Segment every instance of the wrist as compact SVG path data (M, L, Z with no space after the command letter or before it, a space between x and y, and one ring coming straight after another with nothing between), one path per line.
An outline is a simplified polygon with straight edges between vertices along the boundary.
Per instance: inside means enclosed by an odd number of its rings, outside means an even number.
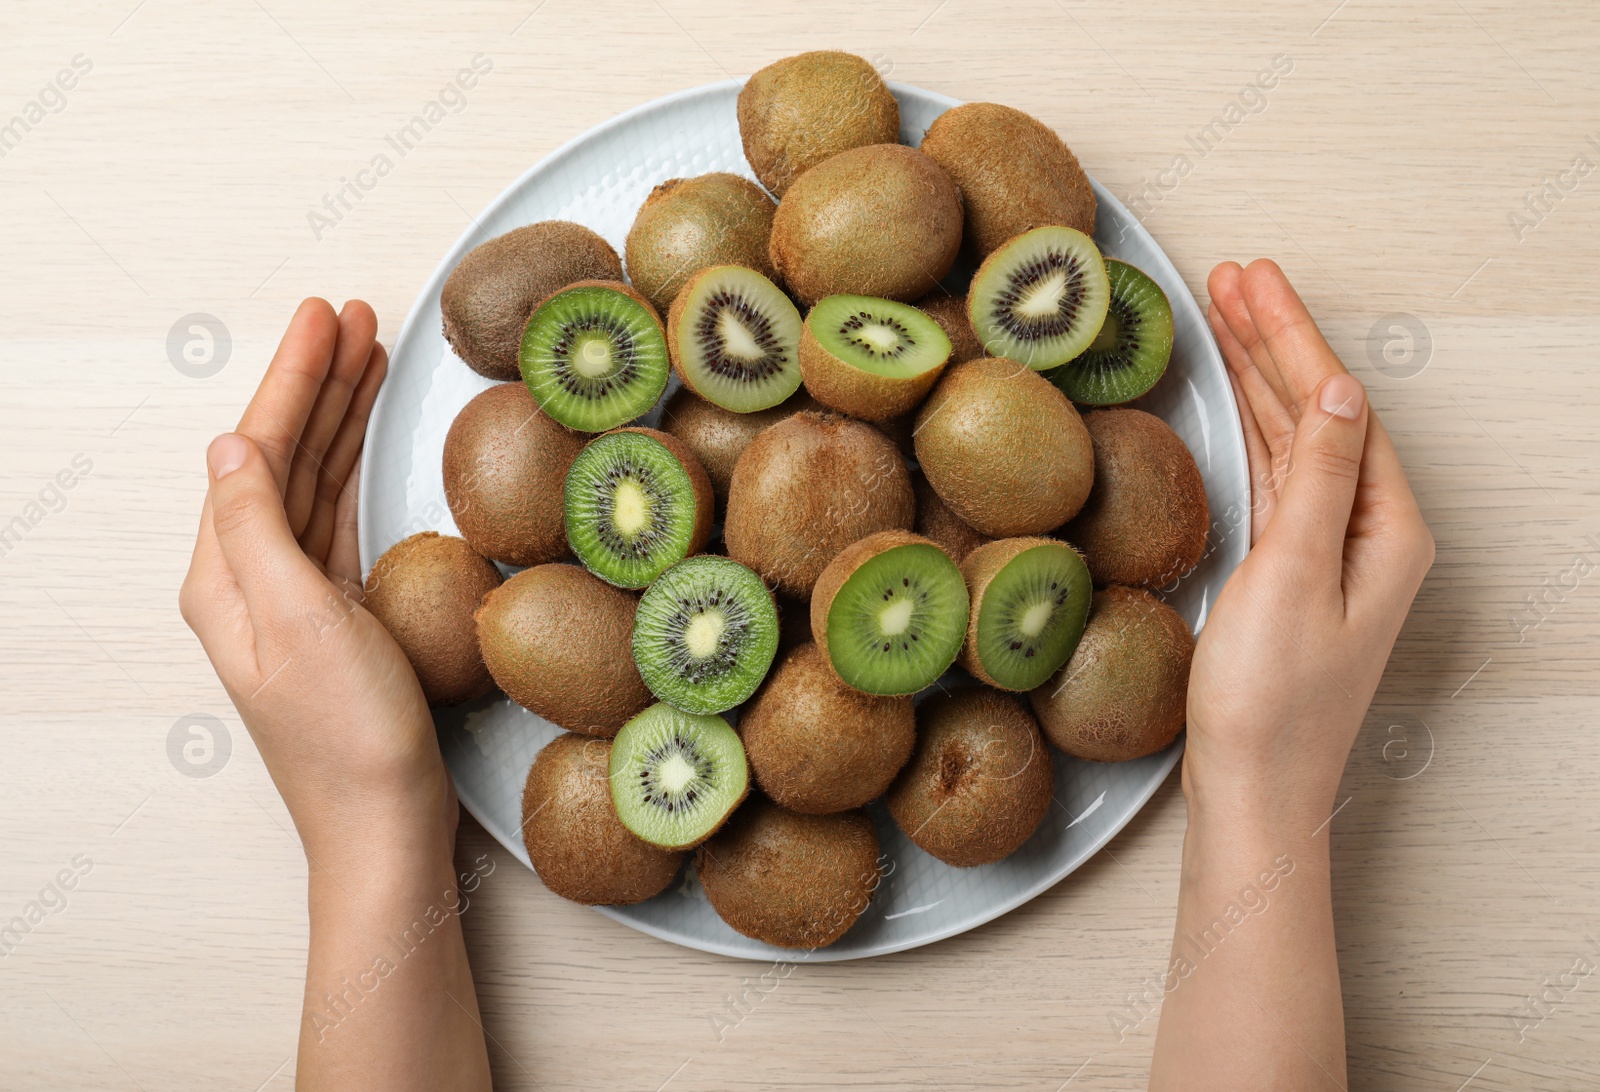
M441 766L432 778L413 786L342 793L336 806L296 810L296 826L300 829L312 886L370 886L372 881L390 878L407 883L429 882L451 873L459 806L447 775ZM313 818L303 821L300 815L307 810L313 811Z

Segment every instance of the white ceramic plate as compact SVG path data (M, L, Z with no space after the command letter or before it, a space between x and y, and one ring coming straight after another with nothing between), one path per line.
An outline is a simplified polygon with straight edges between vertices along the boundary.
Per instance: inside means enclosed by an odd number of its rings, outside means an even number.
M419 295L394 347L390 372L370 421L362 476L359 536L364 571L394 542L422 530L457 533L442 493L441 462L444 437L459 408L490 383L456 359L441 334L440 292L446 276L473 246L518 226L551 218L585 223L622 252L626 234L647 193L662 180L723 170L753 177L742 153L735 108L740 81L727 81L671 95L622 114L565 145L508 187L447 253ZM799 957L736 934L716 916L688 867L678 883L645 904L600 911L658 938L710 952L762 960L780 957L835 961L901 951L969 930L1020 905L1064 878L1108 842L1153 794L1181 756L1182 739L1164 753L1115 766L1080 762L1056 753L1056 806L1027 844L1005 861L974 869L950 868L910 844L879 806L873 808L887 876L858 924L833 946ZM1174 307L1175 347L1167 374L1139 406L1165 418L1196 455L1214 516L1210 554L1167 598L1198 630L1224 581L1247 551L1247 534L1232 529L1249 509L1246 455L1230 384L1203 315L1175 269L1144 228L1109 192L1096 183L1099 211L1096 238L1106 253L1133 263L1160 281ZM536 753L559 730L498 694L469 707L435 710L443 751L463 804L504 847L528 864L519 829L523 781ZM902 119L901 141L915 147L929 124L957 100L910 86L894 84Z

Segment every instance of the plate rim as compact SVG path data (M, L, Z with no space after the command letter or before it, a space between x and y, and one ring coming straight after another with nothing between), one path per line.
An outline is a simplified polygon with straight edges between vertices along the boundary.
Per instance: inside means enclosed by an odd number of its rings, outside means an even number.
M631 107L571 137L509 182L457 237L416 294L394 341L390 359L401 357L403 347L418 335L416 328L440 294L445 278L484 233L483 222L515 201L536 176L549 172L590 142L647 114L665 110L687 100L719 95L744 85L745 79L735 78L684 88ZM1187 730L1169 747L1126 813L1062 867L1045 872L1033 883L963 921L926 935L862 950L830 948L785 950L768 945L774 961L805 962L845 962L897 953L931 945L980 927L1033 900L1077 871L1125 829L1167 781L1186 750ZM1144 225L1111 191L1091 175L1087 176L1099 204L1120 214L1118 221L1145 237L1169 283L1177 285L1202 322L1204 354L1226 376L1226 365L1198 303L1170 257ZM630 907L594 906L593 910L636 931L686 949L757 963L767 958L729 942L683 936L628 914ZM462 806L501 845L533 872L525 847L512 844L469 790L455 787ZM1248 503L1254 490L1237 402L1230 400L1224 418L1231 448L1242 455L1247 470L1241 492ZM375 538L373 505L360 505L356 530L363 572L377 559L367 557ZM963 103L949 95L898 81L886 81L896 97L911 96L950 109ZM390 386L383 384L369 417L365 437L376 435L388 407ZM367 498L372 463L363 457L359 478L359 495ZM1195 624L1198 631L1209 614L1207 607ZM1131 232L1124 226L1119 241Z

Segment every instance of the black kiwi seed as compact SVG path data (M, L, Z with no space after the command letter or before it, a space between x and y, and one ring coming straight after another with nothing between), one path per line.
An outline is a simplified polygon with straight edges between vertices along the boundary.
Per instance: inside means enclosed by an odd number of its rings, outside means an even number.
M1061 336L1071 330L1077 318L1083 287L1083 269L1076 257L1053 249L1018 268L1012 275L1007 286L997 298L994 319L1010 336L1031 339ZM1067 271L1067 280L1054 314L1038 318L1019 315L1017 307L1028 289L1059 271Z
M714 292L701 311L694 327L699 349L703 355L703 366L717 376L737 381L763 380L782 370L788 358L773 329L770 319L739 294L724 289ZM729 354L720 329L720 318L725 311L732 311L741 327L748 332L761 351L761 356L753 360L743 356Z

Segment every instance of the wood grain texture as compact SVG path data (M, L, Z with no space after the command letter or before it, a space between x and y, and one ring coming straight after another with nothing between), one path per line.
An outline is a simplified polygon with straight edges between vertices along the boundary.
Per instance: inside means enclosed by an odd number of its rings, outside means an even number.
M296 300L368 298L391 339L424 277L477 211L523 169L569 138L633 105L810 48L848 48L892 68L891 79L1027 109L1061 132L1090 171L1136 207L1199 296L1215 260L1273 255L1286 267L1393 431L1438 542L1438 554L1357 746L1331 832L1353 1088L1587 1089L1600 1085L1600 976L1558 992L1519 1032L1518 1015L1581 956L1600 962L1600 736L1596 732L1600 589L1569 574L1576 554L1600 561L1597 175L1585 175L1532 211L1524 197L1583 157L1600 165L1600 38L1588 4L1461 0L1113 4L1111 0L717 5L700 0L350 3L27 0L0 13L0 122L21 110L78 54L93 67L0 161L6 232L1 269L0 524L22 511L78 455L91 467L0 562L2 919L18 910L78 854L93 864L67 901L0 963L0 1086L99 1089L289 1089L306 937L303 855L269 779L175 605L202 493L204 443L236 421ZM931 947L863 963L801 966L719 1038L712 1023L764 968L671 947L552 896L469 821L460 860L496 859L465 918L499 1088L1143 1088L1155 1018L1120 1036L1110 1015L1166 964L1184 809L1174 780L1106 851L1038 900L986 927ZM320 239L306 217L478 52L494 67L453 114ZM165 341L177 318L198 311L225 322L233 356L216 376L191 380L169 364ZM195 712L220 718L233 749L221 773L200 780L175 773L165 742L176 719ZM1377 369L1372 330L1393 313L1416 317L1432 345L1421 374L1398 380ZM1254 109L1217 141L1202 133L1233 101ZM1280 55L1293 68L1260 97L1243 89Z

